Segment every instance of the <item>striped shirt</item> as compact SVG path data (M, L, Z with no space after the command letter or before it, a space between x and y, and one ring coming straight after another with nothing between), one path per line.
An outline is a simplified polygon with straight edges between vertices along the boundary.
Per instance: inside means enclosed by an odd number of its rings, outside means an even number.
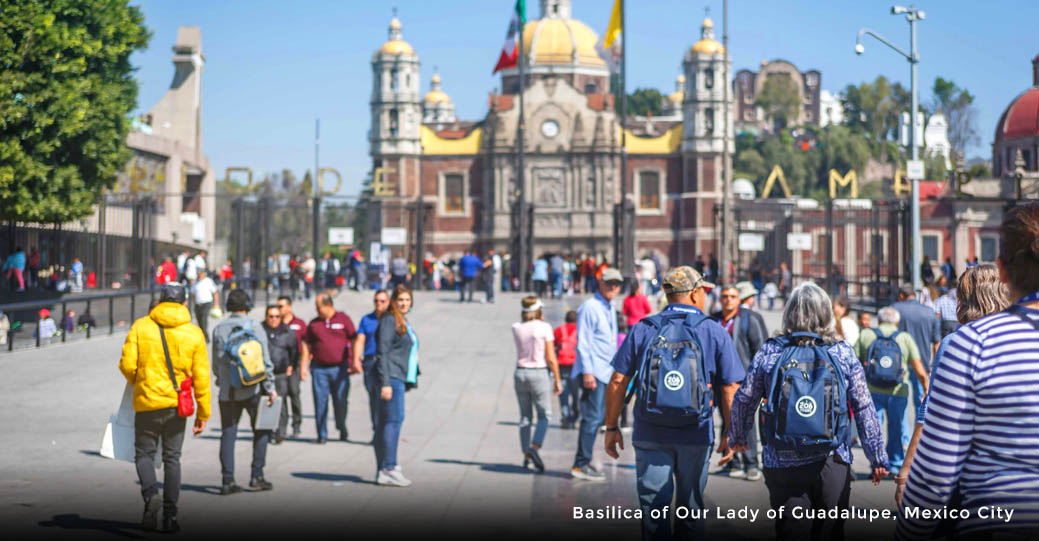
M1016 315L1001 311L966 325L952 336L934 373L926 414L928 419L912 466L903 500L903 511L898 520L896 535L901 538L927 537L939 522L906 515L915 509L941 509L949 503L955 489L963 499L960 508L969 511L969 517L958 521L956 527L959 533L999 530L1039 529L1039 361L1039 332ZM992 507L1015 510L1009 522L991 512ZM1039 321L1039 311L1025 308L1022 312L1033 321Z
M947 294L943 295L938 300L934 302L934 310L941 320L958 322L956 311L957 307L957 302L955 290L950 290Z

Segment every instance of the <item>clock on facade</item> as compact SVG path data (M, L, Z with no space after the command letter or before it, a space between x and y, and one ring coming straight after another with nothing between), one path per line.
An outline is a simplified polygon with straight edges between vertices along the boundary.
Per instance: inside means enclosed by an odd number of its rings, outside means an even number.
M541 124L541 131L544 136L551 138L555 136L559 133L559 124L554 120L547 120Z

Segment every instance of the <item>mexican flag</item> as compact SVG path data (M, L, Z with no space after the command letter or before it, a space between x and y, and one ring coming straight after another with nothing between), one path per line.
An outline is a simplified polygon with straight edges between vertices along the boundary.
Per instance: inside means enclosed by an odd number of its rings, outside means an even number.
M498 61L491 74L498 72L502 69L517 67L519 56L519 49L518 45L520 32L522 32L526 21L525 14L525 0L516 0L516 2L503 47Z

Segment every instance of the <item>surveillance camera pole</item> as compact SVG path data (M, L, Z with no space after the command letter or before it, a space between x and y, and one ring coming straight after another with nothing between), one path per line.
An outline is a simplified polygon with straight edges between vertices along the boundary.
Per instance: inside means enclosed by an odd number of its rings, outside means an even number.
M909 134L910 157L915 163L919 158L919 146L921 142L917 140L918 135L916 127L917 112L919 107L917 74L919 59L917 45L916 22L924 18L925 14L914 6L905 7L895 6L892 10L892 14L904 14L910 25L910 52L907 53L871 30L863 29L859 31L856 46L856 53L863 54L862 39L864 35L869 35L891 48L906 58L911 68L911 104ZM911 259L910 270L913 287L918 293L921 289L922 242L920 224L919 178L911 178L911 199L910 203L911 221Z

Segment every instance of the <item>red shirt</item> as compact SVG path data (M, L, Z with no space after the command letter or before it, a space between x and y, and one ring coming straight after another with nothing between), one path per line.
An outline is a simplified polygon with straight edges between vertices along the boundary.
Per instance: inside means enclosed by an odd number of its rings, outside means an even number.
M224 281L229 280L233 277L233 271L232 267L228 265L224 265L221 269L220 274L220 280Z
M652 309L648 300L644 294L639 294L628 296L624 299L622 311L627 318L628 329L630 329L636 324L651 313Z
M287 325L295 334L297 338L297 345L302 351L302 343L306 334L307 326L306 322L297 316L294 315L292 320Z
M168 261L161 264L158 276L155 281L159 284L164 284L172 282L176 280L177 271L174 263Z
M328 321L319 317L315 318L308 324L304 340L308 344L314 364L328 366L341 364L344 360L349 360L351 355L351 342L356 335L356 331L353 323L349 316L337 311Z
M558 327L554 331L554 342L556 349L558 363L562 366L569 366L573 365L576 359L577 332L576 323L567 323Z

